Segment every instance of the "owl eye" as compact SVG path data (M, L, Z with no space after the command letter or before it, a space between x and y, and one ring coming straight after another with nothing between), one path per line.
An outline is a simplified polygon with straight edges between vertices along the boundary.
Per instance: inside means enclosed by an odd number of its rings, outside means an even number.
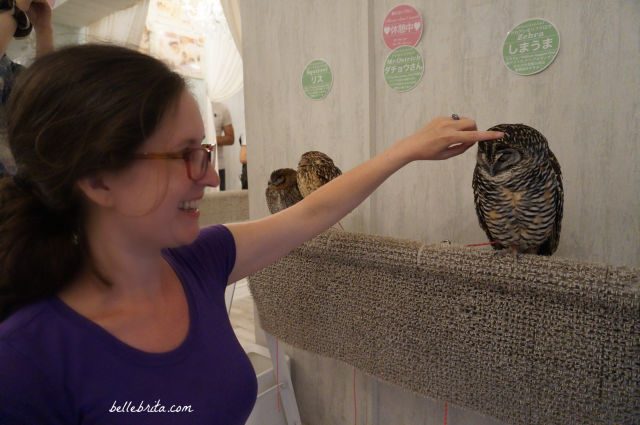
M509 148L505 148L503 147L496 152L496 155L501 156L510 156L518 152L514 149Z
M511 159L512 155L510 153L506 152L505 153L499 154L496 159L496 162L505 162Z
M496 155L494 166L494 172L498 173L507 169L514 165L520 161L521 157L520 153L516 150L512 149L504 149Z

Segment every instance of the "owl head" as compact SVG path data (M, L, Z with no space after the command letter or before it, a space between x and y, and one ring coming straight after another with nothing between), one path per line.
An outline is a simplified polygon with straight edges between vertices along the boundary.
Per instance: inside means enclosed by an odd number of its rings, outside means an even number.
M283 169L278 169L272 172L268 184L268 188L271 188L272 190L276 190L288 187L292 185L296 185L296 179L297 174L295 170L288 168Z
M298 164L298 167L305 167L309 166L314 167L321 167L328 166L335 167L333 160L327 155L319 151L308 151L302 155Z
M295 170L288 168L275 170L271 174L265 194L267 205L271 213L274 214L293 205L303 199L297 185L297 174Z
M524 124L500 124L488 129L492 131L500 131L505 133L504 137L493 141L482 141L478 143L477 166L493 178L506 173L511 174L516 173L520 170L526 170L540 161L548 160L548 143L545 137L537 130Z

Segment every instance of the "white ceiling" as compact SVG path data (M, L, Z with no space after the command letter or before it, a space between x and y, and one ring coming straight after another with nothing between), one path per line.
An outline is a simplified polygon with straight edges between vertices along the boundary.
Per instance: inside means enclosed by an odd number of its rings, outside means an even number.
M115 12L125 9L134 5L141 0L56 0L53 13L53 22L59 24L75 27L83 27Z

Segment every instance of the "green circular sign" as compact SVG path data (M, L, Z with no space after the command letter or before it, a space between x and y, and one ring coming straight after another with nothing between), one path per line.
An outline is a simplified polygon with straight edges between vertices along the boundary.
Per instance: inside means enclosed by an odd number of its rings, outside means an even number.
M540 72L547 68L554 60L559 50L560 40L559 33L553 24L543 19L530 19L518 25L508 33L503 46L503 60L508 69L520 75L532 75Z
M414 89L421 79L424 71L424 63L421 55L418 50L411 46L401 46L392 51L386 58L384 66L384 76L385 80L389 86L399 92L405 92Z
M302 86L305 93L308 97L314 100L318 100L323 99L327 96L331 89L333 80L331 70L328 64L324 60L318 59L309 63L304 70L302 77Z

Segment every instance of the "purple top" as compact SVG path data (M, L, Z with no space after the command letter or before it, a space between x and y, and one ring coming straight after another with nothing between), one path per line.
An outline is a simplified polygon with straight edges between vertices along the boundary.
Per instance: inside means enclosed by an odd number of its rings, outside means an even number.
M256 401L257 385L255 373L249 360L234 334L225 307L224 293L228 277L235 263L235 242L229 230L220 224L202 230L196 241L188 246L162 251L183 284L189 307L190 325L187 337L179 347L166 353L146 353L125 344L91 321L77 313L55 296L22 308L0 324L0 423L23 424L217 424L232 425L245 423Z

